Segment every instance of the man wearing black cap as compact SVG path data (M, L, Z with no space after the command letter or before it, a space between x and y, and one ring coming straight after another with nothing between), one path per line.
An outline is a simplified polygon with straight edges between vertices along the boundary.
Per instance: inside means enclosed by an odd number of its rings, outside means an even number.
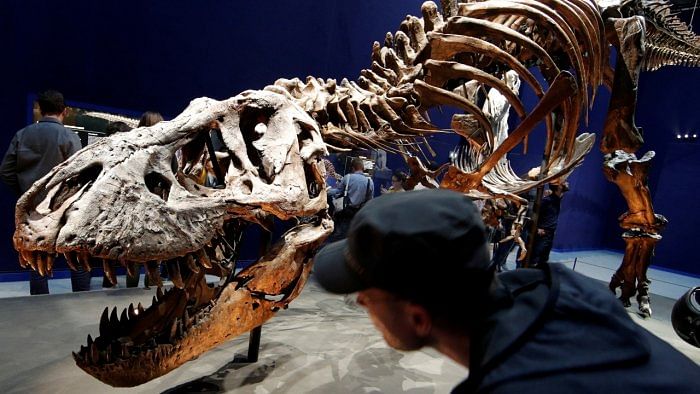
M523 269L496 275L489 267L484 227L476 208L469 199L459 193L443 190L425 190L387 195L369 202L353 219L347 239L327 245L316 255L315 276L322 286L334 293L358 292L357 302L366 308L370 317L389 345L400 350L414 350L431 346L469 369L469 378L454 388L456 393L481 392L512 393L536 391L540 393L622 391L631 393L696 392L700 368L680 353L633 322L619 303L603 285L582 276L559 264L553 264L540 269Z

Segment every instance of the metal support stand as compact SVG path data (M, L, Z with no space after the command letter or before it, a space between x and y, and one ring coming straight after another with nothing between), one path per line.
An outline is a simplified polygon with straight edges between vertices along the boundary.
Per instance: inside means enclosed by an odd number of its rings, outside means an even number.
M248 350L247 356L243 356L239 355L235 357L232 362L235 363L253 363L258 361L259 355L261 336L262 326L258 326L250 331ZM260 245L260 256L262 256L270 250L272 237L272 230L275 222L271 221L267 223L269 232L264 232L261 234Z
M205 142L209 155L210 160L216 177L216 185L214 185L214 188L221 189L225 188L224 175L222 170L219 164L218 159L216 156L216 151L214 147L213 142L211 138L211 133L217 131L213 129L205 134Z
M258 361L260 347L261 333L262 326L258 326L250 331L248 351L246 356L240 355L236 355L232 361L233 364L243 364L254 363Z
M261 334L262 326L259 326L251 330L249 340L249 345L247 358L250 363L259 361L258 360L260 346Z

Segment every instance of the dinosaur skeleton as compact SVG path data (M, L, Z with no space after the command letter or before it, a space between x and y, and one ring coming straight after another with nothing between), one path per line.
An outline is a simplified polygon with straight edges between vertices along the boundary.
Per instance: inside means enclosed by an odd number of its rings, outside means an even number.
M426 145L425 135L452 131L481 147L480 154L449 167L440 185L482 198L498 196L518 200L517 194L568 175L592 147L593 134L577 134L579 121L594 99L595 88L602 83L614 89L602 146L607 156L607 176L621 187L631 209L621 222L635 243L622 267L646 267L661 220L652 211L644 181L649 156L637 161L632 154L642 141L632 121L637 72L670 64L699 65L700 43L659 1L626 1L597 5L588 0L491 0L465 4L446 2L449 18L443 18L434 2L423 3L422 18L408 16L398 31L372 46L372 65L355 81L281 79L260 91L248 91L224 101L199 98L174 120L106 138L84 149L40 180L17 202L14 244L20 255L20 264L50 275L55 255L63 252L71 268L79 263L89 270L91 259L104 258L106 271L115 260L132 272L136 263L145 263L154 277L161 262L166 265L175 288L157 294L149 308L131 305L122 312L104 310L99 335L74 355L77 364L88 373L113 386L134 386L165 374L216 345L265 322L277 309L286 307L301 290L310 271L313 253L333 229L326 213L325 188L321 158L330 149L373 147L403 154L420 177L435 176L439 171L428 171L417 158ZM234 276L230 267L245 222L267 227L272 217L298 222L261 260ZM520 179L503 158L542 121L547 128L544 159L538 179ZM478 91L498 91L512 107L521 122L497 146L492 123L470 93L470 84ZM199 171L208 160L203 137L213 129L220 129L225 146L220 167L226 169L221 187L208 187ZM540 99L529 111L503 80L511 69ZM434 106L452 106L466 113L454 115L451 130L432 125L426 111ZM617 276L623 287L623 298L631 296L638 271L622 269ZM607 39L623 54L614 75L608 67ZM219 285L206 284L204 273L221 276ZM176 169L172 164L177 150L183 152Z

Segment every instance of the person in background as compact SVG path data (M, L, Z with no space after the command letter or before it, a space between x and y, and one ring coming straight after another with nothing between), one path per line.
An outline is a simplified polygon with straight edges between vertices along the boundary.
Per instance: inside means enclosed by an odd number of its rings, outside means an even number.
M328 195L332 198L344 197L343 209L334 215L335 227L333 234L328 238L333 239L337 239L344 238L351 220L355 213L367 202L373 198L374 194L374 185L371 178L364 173L364 161L359 157L353 159L351 163L352 173L345 175L337 187L328 189Z
M154 125L164 120L164 119L160 113L152 111L147 111L142 114L139 123L137 127L149 127Z
M25 193L34 183L45 175L56 166L81 149L80 139L76 134L62 125L67 112L63 96L59 91L49 90L40 94L37 99L42 117L38 122L30 125L18 131L13 138L0 166L0 179L12 189L18 197ZM71 271L71 283L73 292L90 290L90 274L81 267L76 271ZM42 277L33 270L30 274L30 294L49 294L49 289L47 276Z
M551 192L542 198L532 254L530 261L530 266L535 267L540 267L548 262L553 243L554 236L556 231L560 212L561 202L563 196L569 189L569 185L567 181L560 184L549 184L549 188Z
M108 136L116 133L125 132L132 130L130 126L125 123L121 121L113 121L108 124L105 129L105 135Z
M468 369L468 378L454 388L452 393L697 393L700 367L687 357L634 322L613 294L598 282L559 264L547 264L541 269L522 269L496 274L489 263L484 225L474 204L463 194L447 190L435 189L392 194L370 201L355 215L346 239L329 244L320 250L314 258L314 277L325 290L338 294L357 293L357 303L363 307L389 346L397 350L410 351L431 347Z
M406 183L407 176L404 172L400 171L395 171L392 175L391 181L391 185L389 189L382 187L381 190L382 194L389 193L397 192L401 192L405 191L404 186L405 181Z
M142 114L139 123L137 127L149 127L154 125L164 120L161 114L157 112L147 111ZM139 280L141 273L141 265L137 265L135 271L135 276L131 276L127 274L126 282L127 288L136 287L138 286ZM150 284L149 277L147 273L144 276L144 287L149 288Z
M334 188L342 178L336 171L334 164L327 158L325 157L321 159L324 167L325 180L327 187ZM335 206L333 202L333 197L328 193L326 193L328 209L328 213L332 218L335 213Z
M324 157L321 160L324 166L325 174L325 180L327 185L332 187L336 186L337 182L341 180L342 178L336 171L333 163L329 159Z

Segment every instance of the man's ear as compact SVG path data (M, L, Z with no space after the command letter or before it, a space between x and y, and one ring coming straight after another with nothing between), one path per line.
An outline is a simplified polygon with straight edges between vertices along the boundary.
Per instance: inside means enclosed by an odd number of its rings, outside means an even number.
M430 314L423 306L415 304L409 304L408 309L410 320L413 325L415 333L421 337L428 337L432 329L432 317Z

